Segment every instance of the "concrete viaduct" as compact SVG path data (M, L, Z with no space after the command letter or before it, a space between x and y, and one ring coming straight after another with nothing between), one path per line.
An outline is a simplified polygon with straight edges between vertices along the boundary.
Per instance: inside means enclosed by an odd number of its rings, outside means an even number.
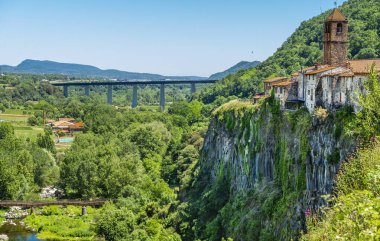
M92 82L50 82L54 86L63 86L64 97L68 97L69 94L68 89L69 86L79 86L84 87L84 92L86 96L89 96L90 92L89 86L108 86L107 103L112 105L112 94L113 86L118 85L124 85L133 87L132 98L132 108L136 108L138 103L137 102L137 89L139 85L160 85L160 106L161 110L165 110L165 85L186 84L190 84L191 88L191 94L194 94L196 91L196 84L214 83L219 80L212 80L206 79L208 80L171 80L141 81L114 81Z

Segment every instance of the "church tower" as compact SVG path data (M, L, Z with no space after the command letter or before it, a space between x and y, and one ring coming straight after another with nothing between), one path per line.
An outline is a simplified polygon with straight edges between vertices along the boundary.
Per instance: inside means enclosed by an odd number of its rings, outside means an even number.
M338 9L334 9L330 16L326 19L325 24L325 28L323 41L324 45L324 64L329 65L333 65L337 66L344 65L347 60L348 38L348 23L347 19Z

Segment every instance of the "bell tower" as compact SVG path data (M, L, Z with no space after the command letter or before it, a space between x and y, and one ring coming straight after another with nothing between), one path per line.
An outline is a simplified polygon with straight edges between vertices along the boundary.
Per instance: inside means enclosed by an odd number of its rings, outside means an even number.
M337 66L344 65L347 60L348 38L348 22L346 18L336 7L326 20L325 22L323 43L324 45L324 64L329 65L333 65Z

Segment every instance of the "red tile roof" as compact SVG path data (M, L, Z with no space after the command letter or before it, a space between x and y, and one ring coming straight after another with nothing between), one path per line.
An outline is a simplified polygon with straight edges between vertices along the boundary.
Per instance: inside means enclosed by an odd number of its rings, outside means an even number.
M59 121L66 121L71 122L76 120L73 118L59 118Z
M83 129L84 127L84 123L82 122L78 122L74 124L69 126L69 129Z
M328 67L323 67L319 69L306 73L306 75L312 75L324 72L330 70L337 68L336 66L326 66Z
M73 122L63 121L58 121L53 123L52 122L53 127L60 128L64 128L75 124L71 123Z
M375 68L380 72L380 59L364 59L360 60L352 60L348 61L350 69L356 74L369 74L371 69L372 65L375 64Z
M286 80L286 81L278 83L273 84L273 87L283 87L290 86L293 82L290 80Z
M286 77L274 77L276 78L272 78L264 80L264 83L272 83L286 80L288 78Z

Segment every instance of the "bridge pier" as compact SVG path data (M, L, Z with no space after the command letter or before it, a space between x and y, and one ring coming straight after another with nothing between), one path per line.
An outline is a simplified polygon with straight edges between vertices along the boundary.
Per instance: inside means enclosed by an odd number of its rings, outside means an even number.
M164 111L165 109L165 86L164 84L160 84L160 107L161 111Z
M109 85L108 88L107 99L107 103L110 105L112 105L112 101L113 103L112 98L112 93L113 89L112 85Z
M84 88L85 96L89 96L90 94L90 90L89 86L85 86Z
M30 214L31 216L34 212L34 207L30 207Z
M82 206L82 216L86 215L87 213L86 206Z
M135 85L133 86L132 99L132 108L136 108L138 104L137 93L137 86Z
M68 97L69 93L68 92L68 87L69 86L65 85L63 87L64 96L67 97Z
M196 92L196 87L195 83L191 83L191 96L193 96Z

